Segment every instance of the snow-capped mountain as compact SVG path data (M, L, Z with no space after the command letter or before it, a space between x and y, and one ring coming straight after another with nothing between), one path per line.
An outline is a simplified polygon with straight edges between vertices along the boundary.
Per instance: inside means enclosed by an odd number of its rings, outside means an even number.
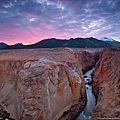
M115 42L115 40L110 38L104 37L100 37L102 38L97 38L98 40L107 41Z
M6 45L5 48L2 42L0 45L0 49L26 49L41 48L57 48L62 47L62 48L66 47L75 48L103 48L112 46L116 47L120 47L120 42L114 40L110 38L103 37L98 39L96 38L91 37L89 38L78 38L62 39L51 38L49 39L45 39L33 44L29 45L24 45L21 43L20 43L13 45Z
M96 38L97 40L102 41L111 45L112 46L116 47L120 47L120 42L110 38L104 37L100 38Z

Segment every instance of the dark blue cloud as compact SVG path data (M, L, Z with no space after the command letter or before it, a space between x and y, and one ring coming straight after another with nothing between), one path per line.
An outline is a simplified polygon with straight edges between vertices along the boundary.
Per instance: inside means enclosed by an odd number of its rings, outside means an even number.
M39 40L43 38L39 36L44 36L45 39L45 32L46 34L46 38L49 37L58 37L63 38L78 37L100 37L104 36L111 37L115 39L120 40L119 30L120 26L120 0L1 0L0 3L0 37L1 37L0 41L4 41L6 42L11 40L12 38L12 42L17 41L13 38L15 38L14 34L8 31L10 30L7 29L17 29L18 33L17 31L18 37L22 34L18 32L25 31L26 31L27 34L36 35L37 37L36 39L32 39L31 43ZM9 35L9 39L3 36L7 34ZM29 35L28 35L28 39L29 39ZM21 41L23 40L22 38Z

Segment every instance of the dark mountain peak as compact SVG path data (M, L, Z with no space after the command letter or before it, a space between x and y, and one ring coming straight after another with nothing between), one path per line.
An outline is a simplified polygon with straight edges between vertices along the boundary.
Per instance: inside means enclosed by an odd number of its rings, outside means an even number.
M40 40L43 41L49 41L47 40L51 41L55 41L59 39L53 38L47 38L49 39Z
M2 45L4 46L0 45L3 47L0 47L0 49L26 49L41 48L53 48L64 47L79 48L102 48L110 46L118 46L118 47L120 46L120 42L115 42L115 43L112 41L107 41L99 40L95 38L92 37L88 38L84 38L76 37L78 38L73 38L67 39L69 40L63 39L51 38L45 39L34 44L28 45L23 45L22 43L18 43L14 45L8 46L7 44L6 46Z
M7 44L2 42L0 42L0 49L5 48L3 47L7 46Z
M21 43L16 43L18 44L11 45L7 45L1 48L2 49L24 49L25 47L26 46Z
M70 38L69 41L78 40L84 40L86 38L82 38L78 37L76 38Z
M0 42L0 44L8 45L6 43L2 42Z
M84 39L93 39L97 40L97 39L93 37L89 37Z
M74 38L70 38L69 40L74 40Z
M18 44L14 44L14 46L23 46L23 44L21 43L16 43Z

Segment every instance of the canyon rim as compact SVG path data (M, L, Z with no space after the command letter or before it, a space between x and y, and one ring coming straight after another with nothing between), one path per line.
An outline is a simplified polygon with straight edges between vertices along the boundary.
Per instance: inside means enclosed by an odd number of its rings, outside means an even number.
M88 100L86 92L86 84L84 76L85 73L94 67L93 73L91 73L93 81L87 83L93 86L93 93L96 99L96 103L92 113L89 119L91 120L95 120L98 118L120 118L120 96L119 92L120 84L120 68L119 64L120 60L120 48L114 48L110 48L100 49L87 49L73 48L75 49L67 48L35 49L23 50L1 50L0 53L0 114L0 118L5 118L19 120L75 120L84 109Z

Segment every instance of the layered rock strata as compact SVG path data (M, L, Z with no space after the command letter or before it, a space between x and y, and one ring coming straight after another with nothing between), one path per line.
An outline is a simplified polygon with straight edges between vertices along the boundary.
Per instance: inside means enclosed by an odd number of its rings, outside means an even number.
M56 120L61 119L71 120L75 118L84 107L86 103L85 83L83 73L94 66L98 55L98 50L94 50L93 54L90 50L90 53L84 49L74 49L67 48L63 49L50 49L20 50L0 51L0 106L6 111L10 114L10 117L16 120Z
M93 111L92 117L91 120L102 119L120 119L120 48L105 48L101 53L101 55L99 60L96 66L94 71L93 86L93 91L97 99L97 103Z

